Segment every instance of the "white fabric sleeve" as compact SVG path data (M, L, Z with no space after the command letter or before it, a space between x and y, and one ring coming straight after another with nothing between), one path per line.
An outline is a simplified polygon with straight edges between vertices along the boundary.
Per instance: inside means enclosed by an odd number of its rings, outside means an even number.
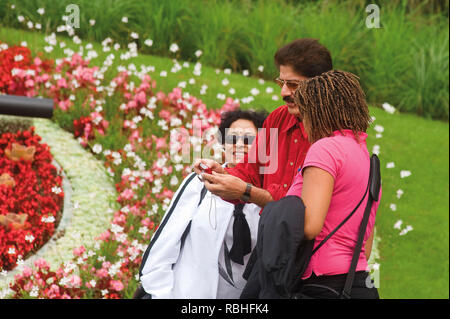
M203 187L203 183L192 173L184 179L182 183L175 193L169 207L162 220L159 227L152 237L147 253L142 270L141 282L144 289L154 299L171 298L174 282L173 266L179 257L181 245L181 238L187 226L196 212L198 203L200 199L200 192Z

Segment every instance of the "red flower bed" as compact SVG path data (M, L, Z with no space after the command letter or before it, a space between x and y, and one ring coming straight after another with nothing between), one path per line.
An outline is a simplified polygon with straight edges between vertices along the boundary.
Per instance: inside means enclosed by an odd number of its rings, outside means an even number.
M3 223L0 223L0 269L9 270L16 266L18 259L24 259L45 244L53 234L60 219L64 195L62 188L62 179L52 162L52 156L47 145L39 143L41 138L34 133L34 127L29 130L15 133L5 133L0 136L0 176L8 176L9 185L0 184L0 216ZM33 159L18 158L11 155L14 147L35 147ZM8 223L10 219L18 216L26 218L20 223Z
M33 96L37 93L34 91L36 76L42 72L49 72L53 66L53 61L42 59L36 57L32 60L31 52L27 47L17 46L12 46L2 51L0 47L0 91L7 94Z

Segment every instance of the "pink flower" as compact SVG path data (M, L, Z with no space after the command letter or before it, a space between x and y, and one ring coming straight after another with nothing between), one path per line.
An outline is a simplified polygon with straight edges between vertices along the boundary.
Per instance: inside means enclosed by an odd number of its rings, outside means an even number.
M58 298L60 293L59 288L57 285L54 284L53 283L47 291L46 294L49 298L53 299Z
M42 258L37 259L34 263L35 267L36 267L40 269L44 269L49 270L50 268L50 266L46 260Z
M138 103L142 104L146 104L146 99L147 101L145 93L141 91L142 92L137 93L135 97L135 101Z
M30 267L26 266L25 265L22 273L22 275L25 277L30 277L32 274L32 269Z
M81 246L77 248L74 248L73 252L74 256L80 257L86 250L84 246Z
M104 268L97 270L96 275L96 276L100 278L104 278L108 277L108 271L105 269Z
M120 291L124 289L124 284L123 286L122 282L116 280L112 280L110 283L110 285L111 289L112 289L116 291Z
M57 82L57 86L60 88L67 88L67 83L65 78L60 78Z
M69 283L71 287L79 288L80 287L82 282L80 277L77 275L72 275L69 280Z
M167 148L167 146L166 139L164 138L157 138L156 141L156 149L158 150L163 148Z

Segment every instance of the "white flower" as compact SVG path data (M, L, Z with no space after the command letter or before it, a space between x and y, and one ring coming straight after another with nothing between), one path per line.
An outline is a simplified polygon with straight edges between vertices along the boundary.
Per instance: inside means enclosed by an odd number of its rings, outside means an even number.
M217 99L224 100L225 100L226 97L225 94L219 93L217 95Z
M24 57L22 56L24 55L19 54L15 56L14 57L14 61L17 62L22 61Z
M25 20L23 16L19 15L21 16L18 16L18 20L19 22L23 22Z
M378 155L379 155L380 150L380 146L378 145L374 145L373 150L372 148L372 153Z
M200 57L202 55L202 51L201 50L197 50L195 53L196 58L197 57Z
M31 234L25 236L25 240L31 243L35 240L35 237Z
M91 26L94 26L96 22L96 20L92 19L90 19L89 22Z
M62 189L60 187L56 186L55 186L51 189L52 191L52 192L56 194L60 194L62 191Z
M233 88L231 88L230 87L229 92L231 95L235 94L235 89Z
M403 178L407 177L411 175L411 172L407 170L401 170L400 175L401 178Z
M179 49L178 45L176 43L172 43L169 49L169 50L174 53L178 51Z
M380 125L375 125L374 130L379 133L382 133L384 131L384 127Z
M161 77L167 77L167 71L161 71L160 74Z
M259 80L258 78L258 83L262 85L265 83L264 79L260 78Z
M44 216L41 218L41 222L47 223L51 223L55 222L55 220L54 216Z
M272 98L272 100L277 101L279 100L279 97L277 95L273 95Z
M128 23L128 18L124 16L125 17L122 17L121 21L124 23Z
M265 91L266 91L266 93L270 94L274 92L272 91L274 91L272 87L267 87Z
M254 88L252 88L250 92L251 94L255 96L259 94L260 92L258 89Z
M15 254L16 253L15 248L11 247L8 249L8 254Z
M138 33L134 32L132 32L130 36L134 39L138 39L139 37Z
M224 70L224 74L228 74L227 75L231 74L231 69L227 68L225 69Z
M397 207L396 208L396 204L391 203L390 205L390 209L393 211L396 211Z
M399 189L398 191L397 189L396 195L397 193L397 198L400 198L403 194L404 193L403 190Z
M43 15L45 13L45 9L44 8L40 8L36 11L41 15Z
M412 230L413 230L413 227L409 225L407 226L405 226L407 227L403 229L399 234L401 236L405 235L407 233Z
M248 76L249 75L249 71L247 70L243 70L243 74L244 76Z
M229 84L229 80L226 78L224 79L223 79L221 83L222 83L223 86L227 86Z
M183 81L179 83L178 84L177 86L181 88L186 88L186 83L187 82Z
M396 109L391 105L387 103L383 103L382 106L385 111L391 114L393 114L394 113Z
M178 181L179 182L177 177L176 176L172 176L171 181L170 179L170 184L171 186L175 186L178 185Z
M398 220L394 225L395 230L396 229L400 229L403 222L402 220Z
M153 41L152 39L151 39L146 39L144 42L145 45L150 47L151 45L152 47Z
M102 146L100 144L96 144L92 147L94 148L92 149L94 153L99 154L101 151L102 153Z
M395 163L393 162L389 162L386 164L386 168L394 168L395 167Z
M264 68L264 66L260 65L259 67L258 65L258 70L261 72L263 72Z

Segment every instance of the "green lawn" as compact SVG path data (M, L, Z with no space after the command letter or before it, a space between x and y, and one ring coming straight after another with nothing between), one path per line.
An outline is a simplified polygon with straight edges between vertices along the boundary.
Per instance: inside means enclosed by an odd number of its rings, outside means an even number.
M376 222L378 234L381 238L380 247L380 286L379 290L381 298L449 298L449 222L449 123L433 121L407 114L390 114L377 107L370 107L371 115L377 118L369 131L368 147L370 152L376 143L380 146L380 158L382 166L383 194ZM225 102L216 98L218 92L237 98L249 97L251 88L257 88L261 93L254 97L254 101L248 104L241 104L242 107L263 108L270 111L282 104L281 100L276 101L272 100L272 95L279 95L279 90L273 82L258 83L258 79L237 74L224 74L223 69L217 74L215 69L203 66L201 76L193 76L193 63L176 73L169 72L174 63L171 59L142 55L123 62L119 57L123 51L102 52L100 44L92 43L100 57L92 60L92 65L100 65L108 54L113 53L117 56L111 69L116 73L116 66L134 63L138 70L142 65L155 67L155 71L149 74L157 83L157 89L167 93L181 81L196 80L194 85L187 84L184 90L203 100L209 109L219 107ZM44 52L45 41L42 35L34 33L2 28L0 32L0 41L15 45L25 40L33 52ZM403 236L399 236L400 230L393 228L398 219L403 221L402 229L409 224L414 229ZM55 59L63 57L63 49L55 48L47 57ZM373 127L377 124L384 127L382 138L376 139ZM58 41L64 40L68 47L78 50L79 45L75 45L67 38L58 37ZM400 174L401 169L411 171L411 176L401 179ZM207 94L200 95L201 85L208 85ZM396 193L399 188L405 193L398 200ZM395 162L395 168L386 168L387 162ZM221 85L224 78L230 80L227 86ZM390 204L397 204L396 212L390 209ZM265 93L267 87L273 87L273 93ZM162 70L167 71L167 77L159 76ZM230 87L237 92L233 95L228 94Z

